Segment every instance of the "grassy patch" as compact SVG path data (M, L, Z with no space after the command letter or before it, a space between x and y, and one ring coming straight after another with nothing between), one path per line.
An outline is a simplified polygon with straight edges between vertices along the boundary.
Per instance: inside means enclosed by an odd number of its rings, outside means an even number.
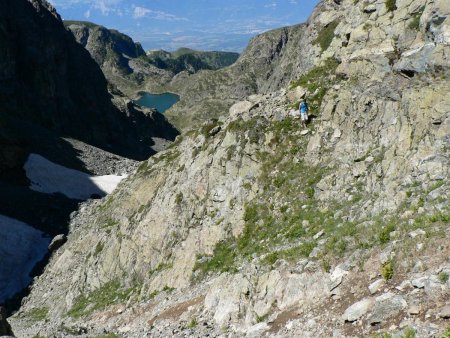
M187 325L187 328L192 329L198 326L198 322L196 318L194 318L190 320Z
M422 6L419 12L413 15L412 20L408 25L409 29L417 31L419 31L420 25L420 19L425 9L425 6Z
M450 338L450 327L448 327L443 333L442 337L440 338Z
M388 12L392 12L396 10L397 8L396 4L396 0L386 0L385 3L386 8Z
M315 41L314 40L314 44L319 45L320 45L322 52L327 50L335 36L334 32L339 23L339 21L338 20L334 20L323 28L319 33Z
M68 312L69 317L80 318L91 314L96 311L102 310L111 305L125 302L134 294L140 290L140 284L130 288L123 288L119 281L115 280L107 283L95 290L87 294L83 294L78 297L71 308Z
M440 282L444 284L445 283L449 280L449 274L445 272L441 272L438 274L438 278Z
M47 317L49 309L46 307L43 307L39 308L35 308L31 310L26 314L29 319L36 322L45 320Z

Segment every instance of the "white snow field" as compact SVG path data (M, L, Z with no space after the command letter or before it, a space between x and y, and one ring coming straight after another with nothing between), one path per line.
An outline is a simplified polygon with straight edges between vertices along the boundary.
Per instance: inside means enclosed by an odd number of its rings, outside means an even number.
M36 263L43 259L47 251L50 238L43 237L43 233L20 221L0 215L0 304L7 299L30 284L32 279L29 275Z
M31 182L31 189L39 192L48 193L61 193L72 199L87 200L94 194L101 196L111 193L123 179L127 177L126 175L120 176L116 175L94 176L56 164L37 154L30 154L24 166L26 175Z

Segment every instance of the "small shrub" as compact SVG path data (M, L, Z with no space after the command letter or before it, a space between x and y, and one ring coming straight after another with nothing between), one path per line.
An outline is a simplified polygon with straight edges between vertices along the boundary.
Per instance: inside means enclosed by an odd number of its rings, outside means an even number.
M189 323L187 324L187 328L191 328L189 329L195 328L198 324L198 322L196 318L192 318L194 319L191 319Z
M381 229L381 230L378 235L378 237L380 244L385 244L389 242L390 240L390 233L394 231L395 231L395 226L392 224L388 224L388 225Z
M175 203L178 205L180 205L183 200L183 192L182 194L181 192L177 194L175 199Z
M385 280L390 280L393 278L394 272L393 263L390 261L383 265L381 272L382 275Z
M369 31L372 27L373 26L369 23L365 23L363 27L364 31Z
M331 269L331 265L329 261L325 259L324 258L321 262L322 269L326 272L329 273Z
M438 276L439 281L444 284L445 283L449 280L449 274L445 272L440 272Z
M385 3L386 8L388 12L392 12L397 9L396 2L396 0L386 0Z

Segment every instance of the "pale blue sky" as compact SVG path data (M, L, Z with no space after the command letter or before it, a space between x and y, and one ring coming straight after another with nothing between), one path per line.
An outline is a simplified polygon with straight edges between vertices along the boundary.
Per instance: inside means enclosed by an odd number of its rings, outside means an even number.
M252 36L270 29L305 22L319 0L48 0L53 4L64 19L71 20L85 20L94 22L120 31L131 36L134 40L142 43L144 49L159 49L174 50L180 47L187 47L204 50L213 50L242 51Z

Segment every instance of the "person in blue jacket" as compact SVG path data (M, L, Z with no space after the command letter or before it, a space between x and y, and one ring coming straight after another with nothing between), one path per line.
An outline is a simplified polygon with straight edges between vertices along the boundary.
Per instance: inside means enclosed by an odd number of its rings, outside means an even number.
M301 121L301 125L306 128L306 125L308 121L308 112L309 110L308 105L306 101L306 99L303 99L300 104L299 106Z

